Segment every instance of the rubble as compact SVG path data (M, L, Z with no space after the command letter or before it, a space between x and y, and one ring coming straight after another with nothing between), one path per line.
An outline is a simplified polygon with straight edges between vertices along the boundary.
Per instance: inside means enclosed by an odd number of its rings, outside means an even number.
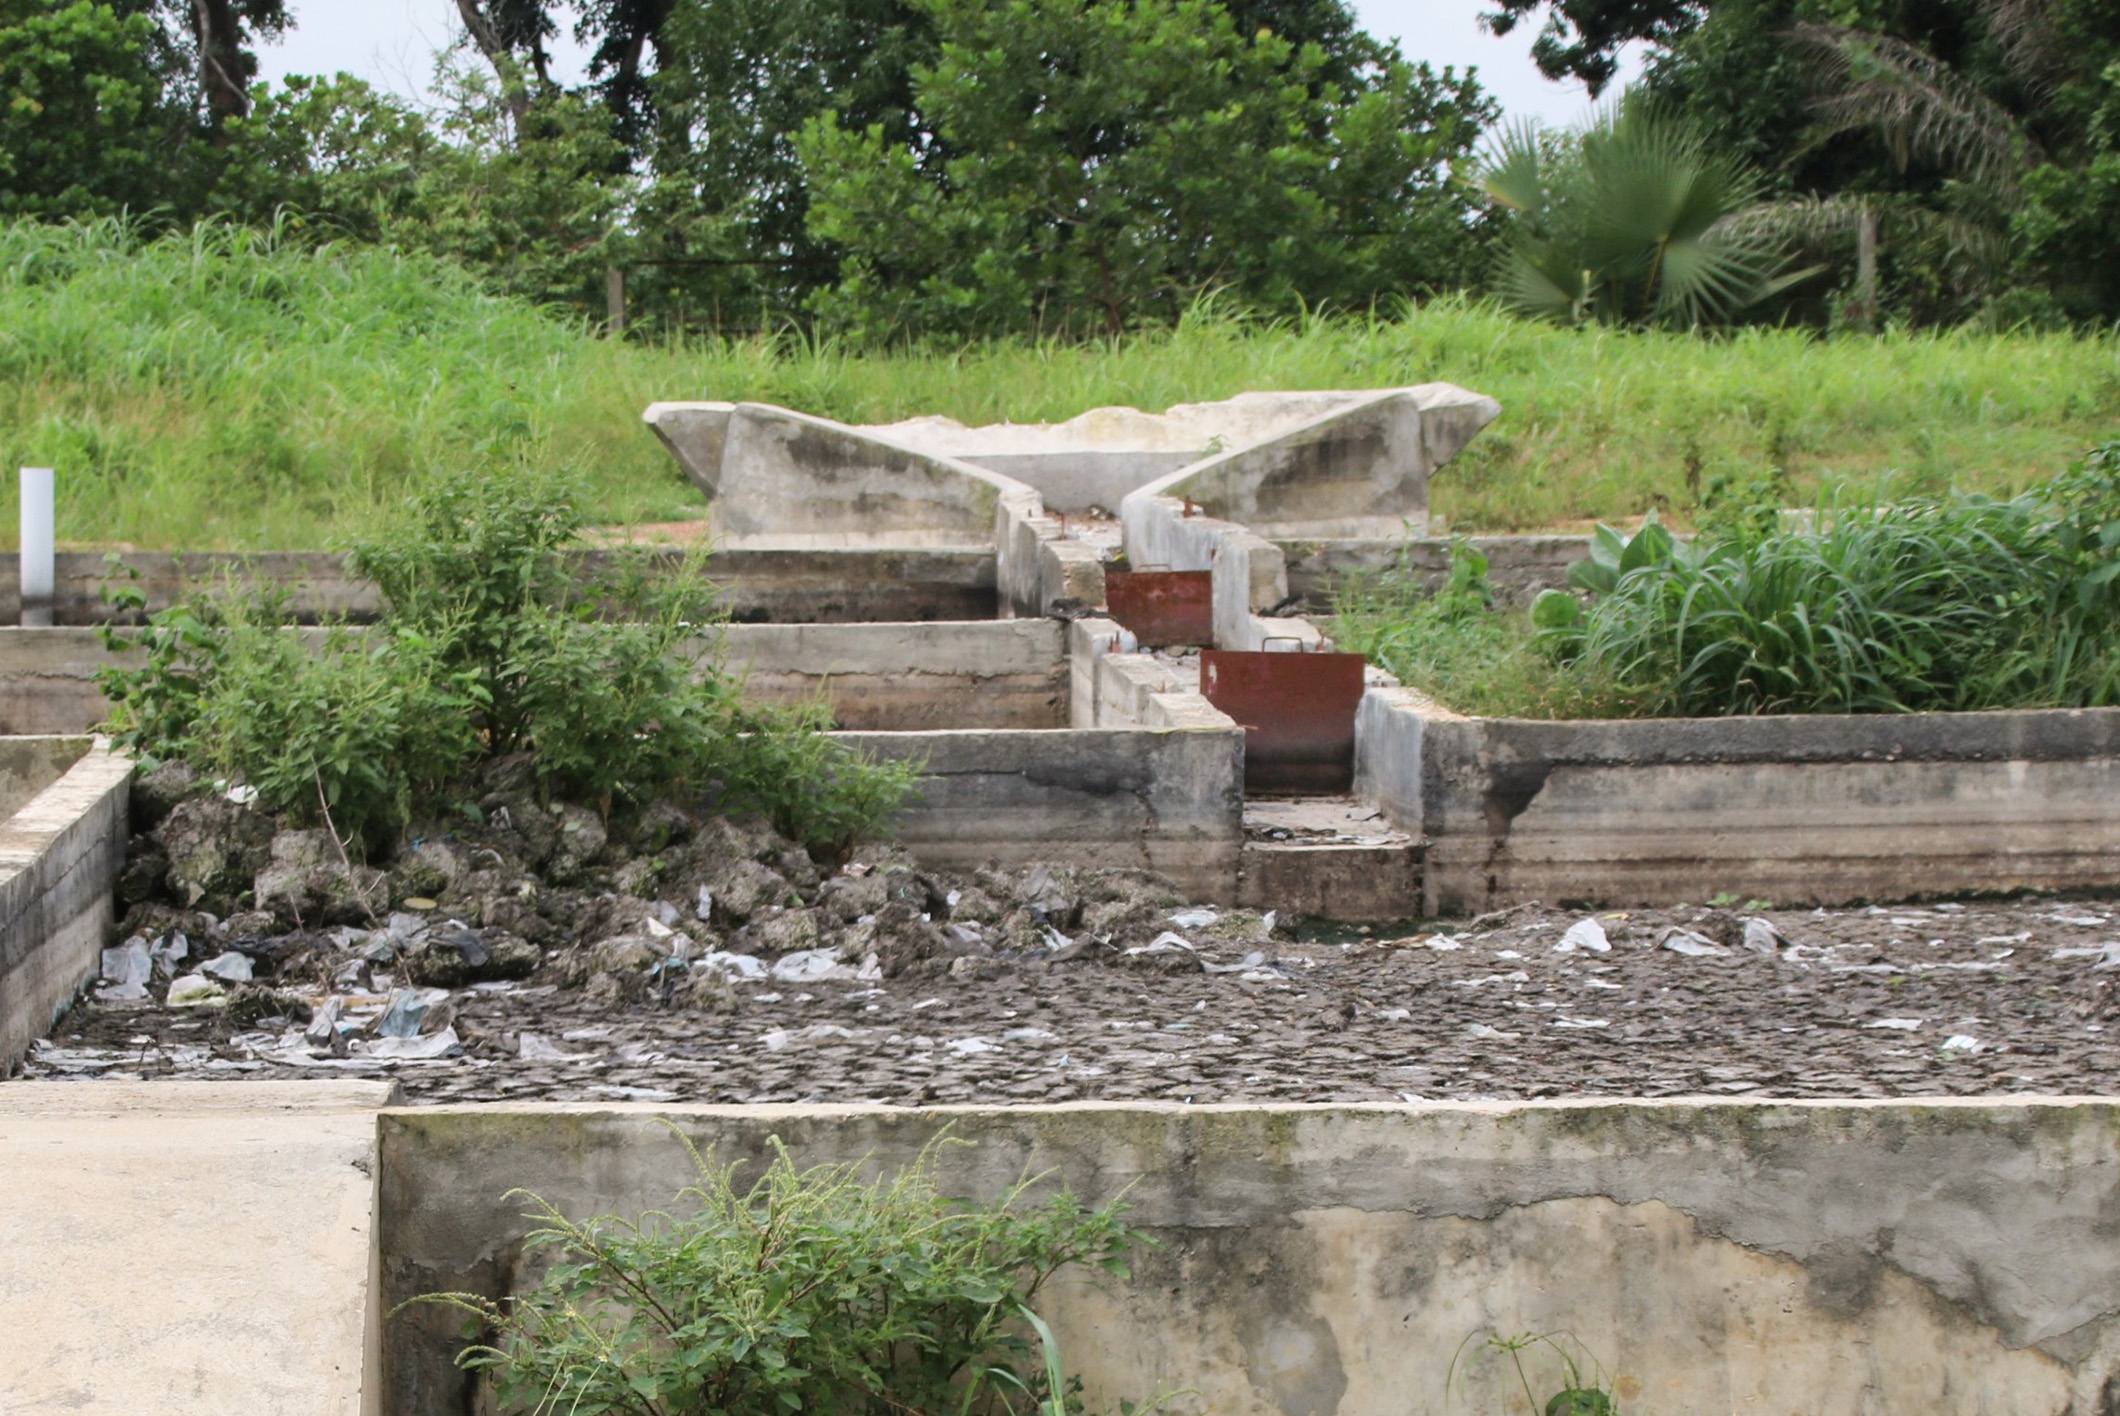
M758 820L725 820L667 804L610 820L498 783L471 817L429 824L389 858L350 864L325 831L288 828L165 766L136 805L135 860L157 863L146 893L130 897L95 986L24 1063L32 1077L395 1075L414 1100L661 1097L708 1101L1182 1099L1325 1100L1621 1094L1876 1095L2111 1090L2120 1073L2104 1032L2120 1021L2120 905L2029 899L1837 911L1704 908L1594 912L1526 905L1478 918L1380 930L1292 924L1273 913L1190 902L1145 873L1047 866L941 874L884 845L821 866Z

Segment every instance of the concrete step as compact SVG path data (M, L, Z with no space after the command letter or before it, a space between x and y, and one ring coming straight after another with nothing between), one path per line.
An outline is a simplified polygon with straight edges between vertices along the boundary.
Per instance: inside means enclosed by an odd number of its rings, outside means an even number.
M85 1082L0 1084L0 1292L8 1295L8 1323L0 1341L0 1416L52 1411L168 1416L373 1416L381 1395L363 1379L379 1367L372 1293L376 1112L393 1099L394 1082Z
M1250 908L1278 910L1285 916L1324 916L1344 920L1400 920L1421 915L1421 843L1416 837L1392 825L1377 809L1348 796L1247 799L1244 810L1245 837L1240 858L1239 903Z

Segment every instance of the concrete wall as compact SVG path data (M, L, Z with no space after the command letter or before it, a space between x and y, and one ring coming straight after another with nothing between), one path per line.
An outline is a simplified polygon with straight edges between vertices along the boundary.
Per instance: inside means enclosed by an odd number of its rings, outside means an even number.
M728 613L737 620L800 623L992 618L996 610L995 559L988 535L977 546L832 546L718 549L707 569ZM370 587L347 576L342 555L321 552L211 553L127 552L123 564L141 573L136 581L113 575L102 553L61 552L56 556L54 624L95 625L110 618L98 589L121 580L143 591L149 612L220 588L231 578L283 591L294 614L306 623L337 618L372 619L380 607ZM0 626L19 622L19 559L15 552L0 552ZM594 561L604 552L581 552L582 559Z
M1136 565L1163 564L1174 570L1209 570L1211 575L1214 648L1258 650L1269 640L1294 640L1314 648L1322 643L1322 634L1304 618L1272 614L1285 603L1289 593L1284 554L1276 543L1235 522L1197 513L1188 515L1185 501L1170 496L1137 494L1126 499L1121 512L1127 556Z
M725 631L726 660L732 671L745 672L745 697L761 702L797 702L822 694L831 702L835 723L847 729L922 730L941 728L1056 728L1068 726L1068 670L1063 623L1042 618L960 623L835 625L732 625Z
M717 531L730 536L786 538L791 545L806 537L853 537L872 544L904 544L919 538L974 545L991 539L999 495L1020 485L967 463L911 448L836 422L765 404L703 404L655 403L641 415L711 501L710 516Z
M878 757L921 761L920 795L888 830L893 842L937 866L968 868L992 861L1009 864L1048 861L1146 869L1167 876L1195 899L1223 901L1234 899L1241 837L1243 734L1240 728L1201 725L1157 730L1075 729L1035 732L838 733L848 745Z
M840 726L853 729L1034 728L1067 726L1067 672L1063 628L1056 620L1025 620L857 624L735 624L725 627L722 640L725 667L745 677L746 696L759 702L790 703L826 697ZM113 656L91 628L0 628L0 734L81 733L103 722L109 709L94 680L105 664L136 665L144 658L137 650Z
M1264 440L1238 446L1149 483L1132 495L1190 498L1213 516L1239 522L1270 538L1390 538L1426 528L1427 478L1501 412L1497 401L1448 384L1437 383L1375 392Z
M5 1075L96 971L105 931L113 919L113 892L129 828L130 760L91 745L86 738L0 740L0 776L14 791L33 790L0 825L0 1075Z
M1993 890L2107 888L2120 883L2120 709L1881 716L1800 716L1695 720L1550 722L1466 719L1420 701L1370 694L1358 723L1358 785L1402 825L1427 836L1425 896L1430 911L1473 912L1527 899L1624 905L1668 903L1729 892L1787 903L1828 904Z
M1379 540L1281 540L1288 591L1304 596L1311 613L1327 613L1337 583L1349 573L1384 571L1408 566L1428 590L1440 589L1448 574L1454 541L1449 538L1410 538L1402 534ZM1545 588L1565 588L1568 566L1589 556L1589 537L1550 535L1467 536L1470 545L1488 557L1487 579L1499 599L1510 604L1527 602Z
M396 1110L381 1117L380 1235L386 1305L442 1288L499 1295L521 1286L522 1203L502 1195L523 1185L575 1216L662 1207L693 1174L665 1119L721 1161L758 1159L776 1134L802 1163L866 1159L879 1170L901 1168L945 1124L975 1148L944 1152L950 1190L995 1196L1027 1169L1047 1169L1090 1202L1124 1195L1159 1246L1137 1252L1131 1282L1062 1283L1041 1300L1093 1411L1177 1389L1174 1411L1222 1416L1417 1416L1524 1409L1506 1366L1466 1361L1478 1333L1569 1332L1605 1367L1628 1416L1798 1412L1821 1416L2105 1416L2120 1385L2119 1106L2102 1100L1936 1100L1924 1102L1626 1102L1285 1107L1069 1106L1013 1109L493 1107ZM403 1416L467 1411L468 1386L450 1366L458 1320L441 1310L411 1308L386 1333L385 1410ZM1558 1374L1532 1357L1540 1404L1558 1387Z

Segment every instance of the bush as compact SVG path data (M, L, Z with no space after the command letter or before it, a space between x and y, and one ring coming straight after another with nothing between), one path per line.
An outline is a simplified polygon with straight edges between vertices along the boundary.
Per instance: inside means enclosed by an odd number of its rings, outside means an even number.
M354 547L348 565L382 592L385 614L373 630L305 634L286 628L283 606L225 595L156 614L142 632L106 631L111 647L144 646L148 661L139 669L106 668L98 679L115 705L111 726L121 742L154 756L177 757L256 788L262 804L300 819L318 820L366 851L388 844L424 804L431 810L467 790L481 761L522 753L545 794L594 803L603 811L677 794L716 795L726 809L767 811L782 831L816 850L839 853L884 824L910 791L917 765L867 762L825 736L822 710L745 707L719 662L712 592L698 555L673 563L645 551L580 552L583 521L567 484L552 477L507 473L451 478L413 500L389 534ZM122 588L111 597L120 609L139 607L138 594Z
M1731 533L1683 553L1644 554L1578 583L1602 592L1575 616L1545 596L1537 608L1543 641L1555 659L1602 675L1640 695L1652 714L1687 716L1785 712L1883 712L2110 705L2120 699L2120 444L2106 444L2064 475L2009 501L1962 497L1822 503L1812 530Z
M1055 1416L1076 1408L1045 1327L1030 1306L1044 1283L1063 1267L1083 1265L1124 1277L1126 1251L1140 1237L1121 1222L1122 1204L1088 1211L1065 1192L1035 1207L1025 1206L1026 1180L989 1208L948 1202L936 1190L937 1141L895 1178L863 1183L860 1164L798 1168L775 1136L771 1163L753 1184L739 1190L733 1166L714 1165L690 1147L700 1180L677 1197L686 1208L632 1221L608 1214L576 1223L526 1191L537 1226L525 1246L557 1259L532 1291L501 1304L463 1293L425 1297L465 1309L490 1330L490 1341L468 1348L459 1361L493 1376L503 1410L565 1413L800 1412L837 1416L980 1416L1037 1409Z
M1363 654L1408 685L1426 692L1456 711L1498 717L1583 717L1622 714L1629 706L1588 672L1542 654L1522 612L1497 608L1486 578L1487 557L1466 541L1453 542L1450 572L1443 586L1431 596L1409 565L1348 577L1337 590L1332 632L1340 647Z

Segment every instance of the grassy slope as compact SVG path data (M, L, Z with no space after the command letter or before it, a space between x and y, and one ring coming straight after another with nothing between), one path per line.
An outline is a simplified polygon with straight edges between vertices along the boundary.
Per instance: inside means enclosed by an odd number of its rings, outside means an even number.
M697 515L701 504L636 418L654 398L760 399L859 422L938 412L968 421L1057 419L1105 402L1156 408L1259 388L1348 387L1447 379L1497 396L1505 413L1436 483L1435 508L1455 529L1521 529L1691 505L1689 484L1782 461L1802 485L1898 470L1916 487L2014 490L2120 428L2120 342L2110 337L1902 335L1820 341L1799 333L1754 330L1726 339L1550 329L1462 302L1437 302L1401 320L1329 320L1263 329L1209 318L1111 347L999 345L882 356L782 339L673 346L620 345L479 291L452 270L375 251L296 252L223 230L138 248L111 227L0 229L0 463L61 467L61 540L188 548L295 548L325 545L437 468L510 456L573 467L592 483L603 517L649 521ZM12 544L12 517L0 517L0 545Z

